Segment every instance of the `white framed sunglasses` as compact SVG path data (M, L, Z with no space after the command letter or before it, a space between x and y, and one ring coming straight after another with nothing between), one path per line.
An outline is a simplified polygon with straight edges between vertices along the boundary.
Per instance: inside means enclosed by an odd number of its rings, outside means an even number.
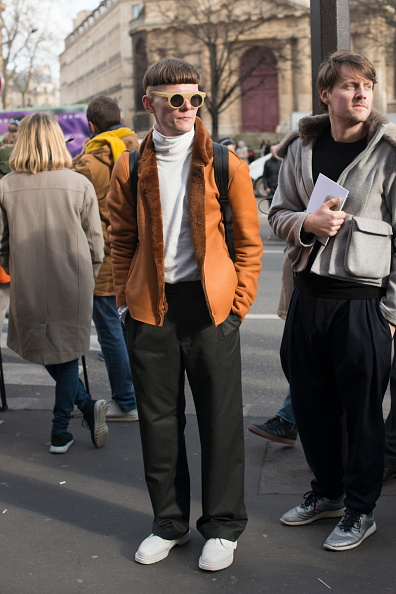
M197 108L201 107L204 102L205 96L206 98L206 93L198 91L192 92L163 92L151 91L149 96L153 95L167 98L169 105L174 109L179 109L184 106L186 99L188 99L190 103L193 108Z

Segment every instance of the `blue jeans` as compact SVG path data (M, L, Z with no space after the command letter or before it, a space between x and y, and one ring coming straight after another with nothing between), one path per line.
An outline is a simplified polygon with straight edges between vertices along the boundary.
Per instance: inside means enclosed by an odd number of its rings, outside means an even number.
M292 407L291 398L290 388L289 386L288 391L283 404L281 408L275 415L280 417L284 420L292 424L295 424L295 420Z
M56 382L55 393L55 405L53 411L52 430L52 434L63 433L67 431L73 409L75 405L82 411L88 401L89 397L78 375L78 359L65 363L49 365L45 365L46 370Z
M93 309L93 319L98 336L98 340L100 344L104 357L112 393L112 399L115 400L121 409L126 412L136 408L136 399L132 379L128 353L126 345L126 333L125 328L119 319L115 296L94 296Z

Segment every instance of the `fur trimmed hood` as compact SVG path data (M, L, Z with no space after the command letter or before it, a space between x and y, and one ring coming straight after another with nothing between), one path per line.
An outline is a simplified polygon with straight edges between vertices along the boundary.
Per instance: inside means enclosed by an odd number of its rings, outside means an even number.
M280 158L284 158L287 152L289 146L296 138L300 137L302 146L306 145L314 139L319 137L329 125L330 120L328 114L305 117L300 120L299 126L299 130L292 130L279 144L277 150L277 154ZM385 116L376 110L372 110L371 114L367 120L366 125L368 132L368 141L369 143L380 127L384 125L387 126L382 137L396 147L396 125L391 123Z

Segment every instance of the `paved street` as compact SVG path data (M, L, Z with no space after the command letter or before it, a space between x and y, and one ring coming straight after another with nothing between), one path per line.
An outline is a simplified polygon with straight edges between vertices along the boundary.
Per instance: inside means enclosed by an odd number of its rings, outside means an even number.
M341 553L327 551L321 547L336 522L323 519L310 526L292 528L281 525L278 519L283 512L301 501L312 477L304 459L300 443L293 449L270 442L246 431L246 497L250 523L238 544L233 565L224 571L212 573L199 570L197 564L203 540L194 527L200 512L200 470L199 439L192 402L188 397L187 441L192 481L192 542L172 550L168 559L149 567L134 563L134 553L141 540L150 533L151 511L143 476L138 423L109 423L109 437L105 447L99 451L92 447L88 431L81 426L81 416L72 420L70 427L76 442L66 455L55 456L48 454L54 386L43 368L26 363L5 347L7 327L5 323L2 336L4 370L9 410L0 414L0 529L1 555L0 594L72 594L76 593L105 594L160 594L218 592L281 594L359 593L396 592L396 573L394 561L396 550L396 480L385 487L376 510L377 532L357 549ZM279 362L279 346L284 323L276 317L284 245L273 238L265 216L260 215L262 237L265 250L257 300L242 327L242 347L245 426L273 415L282 403L287 387ZM105 366L97 357L99 348L93 327L91 349L86 358L91 392L94 398L111 398ZM385 412L390 404L386 398Z

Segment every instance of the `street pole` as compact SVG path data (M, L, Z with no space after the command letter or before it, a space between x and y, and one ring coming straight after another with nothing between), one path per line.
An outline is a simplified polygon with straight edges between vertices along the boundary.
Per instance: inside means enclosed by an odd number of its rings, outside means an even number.
M322 61L328 57L332 52L343 49L350 50L350 23L349 0L311 0L311 45L312 101L313 115L321 114L319 92L316 85L316 79L319 67ZM345 411L342 421L343 444L342 453L344 466L346 465L348 456L348 444Z
M316 78L319 67L322 61L328 57L332 52L342 49L350 50L350 29L349 0L311 0L311 49L312 81L312 98L313 114L320 114L319 92L316 86Z

